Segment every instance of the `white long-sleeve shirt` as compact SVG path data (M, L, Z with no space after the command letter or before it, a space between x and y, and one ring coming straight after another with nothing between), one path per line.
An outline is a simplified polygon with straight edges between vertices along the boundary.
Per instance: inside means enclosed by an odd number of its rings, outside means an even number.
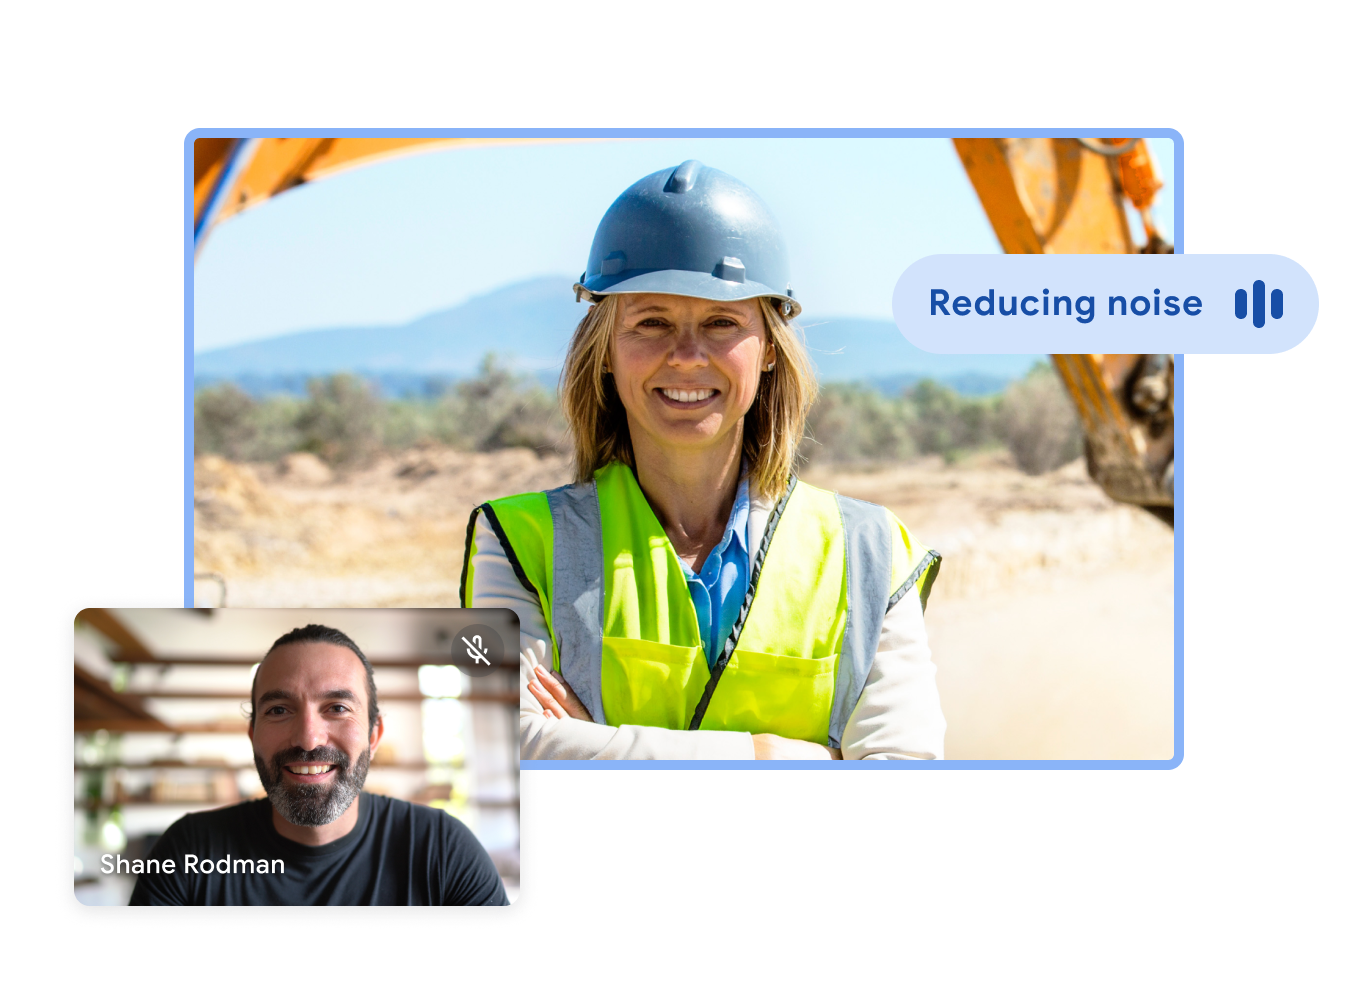
M754 748L750 733L707 730L684 731L633 725L611 726L573 719L549 719L528 688L536 664L551 672L550 634L538 600L517 579L506 554L482 511L476 519L472 568L473 606L511 608L520 618L520 738L522 759L754 759ZM912 591L886 615L874 660L864 688L844 730L841 743L843 759L938 759L943 757L945 722L941 709L920 602ZM748 524L749 537L760 538L774 503L752 496ZM752 572L758 546L751 546Z

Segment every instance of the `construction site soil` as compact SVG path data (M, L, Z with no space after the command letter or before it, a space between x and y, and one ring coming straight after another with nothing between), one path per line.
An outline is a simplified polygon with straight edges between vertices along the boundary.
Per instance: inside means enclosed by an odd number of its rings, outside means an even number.
M1171 530L1145 511L1111 501L1087 476L1081 460L1042 476L1023 475L1004 453L982 453L951 465L931 457L904 464L814 465L801 472L807 483L889 506L921 541L946 556L926 613L947 723L946 756L963 759L1168 759L1174 753L1174 539ZM490 498L558 486L571 478L565 458L518 449L468 455L433 446L386 457L363 469L335 472L311 454L295 454L275 464L237 464L216 456L200 456L194 465L196 603L263 607L456 606L466 526L472 507Z

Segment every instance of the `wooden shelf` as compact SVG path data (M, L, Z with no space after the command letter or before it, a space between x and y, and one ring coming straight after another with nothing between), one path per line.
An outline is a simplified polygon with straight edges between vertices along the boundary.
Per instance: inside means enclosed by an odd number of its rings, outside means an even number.
M145 654L136 655L117 651L109 655L110 661L135 666L169 666L192 667L201 666L224 667L251 667L260 662L260 657L254 658L243 656L219 656L191 653L182 655L172 654L159 655ZM374 668L393 668L416 669L422 666L454 666L448 653L440 653L428 658L391 658L370 659ZM495 665L492 669L519 670L519 665L515 663Z
M95 732L101 730L120 733L141 732L167 733L172 735L189 734L223 734L246 735L247 723L245 719L240 721L216 720L172 726L159 721L151 722L133 719L75 719L75 732Z
M399 701L448 700L518 704L519 692L499 692L495 693L475 692L452 696L430 696L417 692L379 693L378 698L379 703ZM208 699L246 702L250 700L250 692L199 691L195 690L158 690L126 689L123 694L137 698L174 699Z
M139 770L193 770L228 771L255 770L255 764L201 763L182 762L144 763L115 762L103 764L87 764L75 763L74 771L84 771L114 769ZM451 768L451 764L434 764L422 762L404 762L382 763L372 762L369 767L371 771L384 769L399 770L421 770Z

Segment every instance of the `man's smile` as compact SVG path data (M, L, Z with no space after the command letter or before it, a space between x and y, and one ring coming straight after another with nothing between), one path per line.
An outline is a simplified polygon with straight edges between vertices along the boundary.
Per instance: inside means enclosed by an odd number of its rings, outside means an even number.
M282 771L287 773L290 781L303 784L310 784L326 782L331 774L339 765L331 763L299 763L283 765Z

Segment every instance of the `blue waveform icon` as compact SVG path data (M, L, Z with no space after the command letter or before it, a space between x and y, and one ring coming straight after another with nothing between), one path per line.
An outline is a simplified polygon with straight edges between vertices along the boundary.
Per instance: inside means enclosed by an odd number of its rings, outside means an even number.
M1253 325L1257 328L1262 328L1265 324L1265 282L1257 279L1253 284ZM1273 289L1268 298L1268 311L1273 319L1282 319L1284 310L1284 298L1282 289ZM1235 317L1242 320L1249 314L1249 296L1245 289L1238 289L1235 294Z

